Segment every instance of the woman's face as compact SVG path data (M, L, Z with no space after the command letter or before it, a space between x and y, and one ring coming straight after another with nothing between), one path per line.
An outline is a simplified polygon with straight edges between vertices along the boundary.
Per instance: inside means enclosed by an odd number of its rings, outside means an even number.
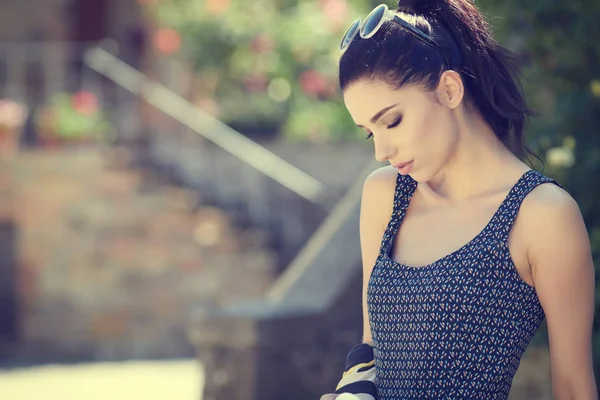
M344 100L347 108L355 122L369 134L374 142L376 159L381 162L387 161L392 165L397 167L400 174L409 174L414 179L422 182L430 180L437 175L453 154L458 144L458 125L450 107L445 100L442 84L434 91L428 91L416 86L407 86L401 89L396 89L381 81L360 80L347 87L344 93Z

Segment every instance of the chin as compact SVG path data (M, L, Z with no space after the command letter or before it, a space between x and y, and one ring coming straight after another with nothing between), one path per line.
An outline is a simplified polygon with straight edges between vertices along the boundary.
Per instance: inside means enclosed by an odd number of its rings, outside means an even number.
M405 175L417 181L422 178L422 173L419 169L415 169L413 163L413 166L409 172Z
M418 171L412 171L407 175L417 182L422 183L430 181L434 177L429 174L428 173L421 170L416 170Z
M423 183L432 181L438 177L440 173L443 169L443 167L434 166L436 167L430 168L418 169L411 171L409 175L410 175L412 179L418 182Z

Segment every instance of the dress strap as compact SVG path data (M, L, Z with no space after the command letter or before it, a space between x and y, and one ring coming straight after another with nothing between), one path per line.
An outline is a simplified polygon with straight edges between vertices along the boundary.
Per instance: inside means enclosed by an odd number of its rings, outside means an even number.
M535 170L530 170L525 173L513 187L501 205L495 216L495 220L491 227L494 235L503 241L508 239L510 230L515 221L523 201L529 193L539 185L547 183L552 183L562 188L562 185L553 179L546 176Z
M418 183L408 175L404 175L398 174L395 189L392 214L385 231L380 248L380 255L388 253L404 217L407 209Z

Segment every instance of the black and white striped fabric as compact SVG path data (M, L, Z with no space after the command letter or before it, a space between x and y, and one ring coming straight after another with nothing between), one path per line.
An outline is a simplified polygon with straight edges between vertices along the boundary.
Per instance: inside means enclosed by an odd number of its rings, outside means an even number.
M335 394L350 394L354 395L353 399L360 400L378 400L376 383L377 383L374 364L373 349L371 345L366 343L362 343L352 348L347 356L345 368L343 375L336 388ZM347 397L341 396L345 399Z

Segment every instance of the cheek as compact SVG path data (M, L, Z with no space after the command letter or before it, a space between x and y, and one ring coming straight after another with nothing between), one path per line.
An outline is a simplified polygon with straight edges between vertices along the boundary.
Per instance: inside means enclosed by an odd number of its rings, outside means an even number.
M440 160L440 162L445 163L449 161L449 160L455 152L459 142L457 132L454 128L451 122L439 128L437 142L438 142L436 147L437 155Z
M429 147L432 143L438 143L445 136L444 127L445 124L440 115L433 110L427 112L423 112L415 122L410 125L412 125L409 129L411 133L411 144Z
M426 118L420 131L421 133L416 144L433 158L446 159L453 150L457 142L457 135L452 122L444 113L438 111L438 113L432 113L430 117Z

